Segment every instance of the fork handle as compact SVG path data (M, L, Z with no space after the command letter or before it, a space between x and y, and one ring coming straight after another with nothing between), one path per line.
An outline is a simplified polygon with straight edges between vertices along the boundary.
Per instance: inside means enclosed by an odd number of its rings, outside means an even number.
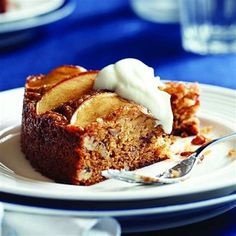
M228 135L215 139L209 142L204 145L203 145L196 150L196 155L198 156L204 149L209 147L220 142L221 142L225 141L230 140L236 137L236 132L232 133Z

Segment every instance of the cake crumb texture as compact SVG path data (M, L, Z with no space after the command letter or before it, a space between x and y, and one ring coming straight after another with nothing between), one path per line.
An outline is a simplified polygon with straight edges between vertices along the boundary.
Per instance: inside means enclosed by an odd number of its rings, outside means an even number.
M43 85L44 75L28 77L25 90L23 105L22 121L21 144L22 150L26 157L34 168L44 175L58 182L63 183L81 185L89 185L97 183L105 179L101 174L102 171L110 168L134 170L166 159L172 157L171 145L176 135L184 137L197 134L199 131L199 121L196 116L196 112L199 106L199 90L196 84L186 85L182 83L168 82L162 89L171 95L171 104L174 116L174 123L172 135L165 134L161 126L156 126L156 121L151 115L146 113L135 103L119 107L107 115L99 117L85 127L80 127L75 125L71 125L70 120L76 110L85 101L96 95L97 91L91 91L78 99L67 101L55 108L42 114L37 114L36 109L37 103L50 88L45 86L39 87L31 87L28 85L34 81ZM97 111L95 106L92 110Z

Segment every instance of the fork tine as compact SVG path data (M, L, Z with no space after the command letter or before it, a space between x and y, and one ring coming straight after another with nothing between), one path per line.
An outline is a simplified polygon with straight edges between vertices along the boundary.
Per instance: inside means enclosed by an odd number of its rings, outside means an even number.
M196 162L196 158L198 158L198 155L197 157L196 152L193 152L188 158L181 161L177 164L171 168L156 176L157 177L162 178L160 177L167 178L179 178L186 175L186 174L190 172L193 167L195 162Z

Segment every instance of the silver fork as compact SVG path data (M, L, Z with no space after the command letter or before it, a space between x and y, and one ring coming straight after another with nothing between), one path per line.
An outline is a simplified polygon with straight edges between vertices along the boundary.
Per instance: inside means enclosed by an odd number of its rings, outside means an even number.
M203 145L196 150L189 156L185 159L179 162L178 164L162 173L154 177L138 174L133 171L124 170L124 169L120 170L110 169L102 171L102 175L107 178L120 180L123 181L132 183L149 184L171 184L180 182L186 180L191 174L191 172L196 164L198 159L201 157L201 153L207 148L215 144L232 139L236 137L236 132L233 133L216 139L215 139Z

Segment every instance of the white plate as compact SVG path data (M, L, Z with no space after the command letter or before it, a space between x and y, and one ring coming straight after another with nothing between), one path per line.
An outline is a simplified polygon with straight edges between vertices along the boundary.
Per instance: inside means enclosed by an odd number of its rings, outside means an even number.
M232 195L225 196L218 198L202 201L190 203L181 204L170 206L157 206L149 208L145 208L113 210L76 210L62 210L33 207L31 206L26 207L25 205L4 204L4 206L8 211L23 212L26 214L30 213L32 218L35 216L31 213L37 214L52 215L59 215L71 217L115 217L120 223L122 227L122 232L136 232L156 230L173 228L174 227L181 226L194 223L205 220L223 213L235 207L236 205L236 194L230 194Z
M222 189L233 192L236 188L236 159L227 157L228 151L235 147L235 140L215 146L204 160L195 170L191 178L179 184L154 187L155 186L142 186L125 183L115 180L107 180L101 183L90 186L77 186L54 183L33 170L20 151L19 136L19 132L15 129L8 131L2 131L1 137L3 137L0 146L0 160L21 176L27 177L24 178L17 176L13 178L6 175L0 174L0 178L1 190L7 193L12 193L20 195L44 198L70 200L103 201L107 200L112 201L120 201L156 199L162 199L168 197L184 196L190 194L197 194L212 191L222 191ZM202 85L202 102L200 114L202 125L207 126L211 125L214 131L212 136L220 136L235 131L235 102L236 96L235 91L206 85ZM21 116L22 99L23 89L17 89L0 93L0 110L5 112L1 112L0 125L1 129L8 126L20 124ZM156 173L166 168L170 165L173 165L173 161L167 160L142 169L142 173Z
M162 186L140 186L111 180L89 187L67 185L54 183L33 170L20 152L19 141L19 128L2 131L7 127L20 125L22 105L23 88L0 92L0 128L2 137L0 145L0 160L15 171L20 176L11 177L0 173L0 200L4 202L5 208L10 211L18 211L28 213L62 215L86 217L111 216L118 218L124 232L131 232L164 229L194 223L215 216L235 207L236 203L236 193L232 193L236 190L236 160L225 156L228 150L236 146L234 141L228 142L212 148L212 152L197 168L192 178L185 182L179 184ZM235 124L236 112L236 93L232 90L201 84L202 92L201 98L202 102L199 115L204 126L209 124L214 128L213 136L219 136L236 130ZM144 171L154 170L166 167L168 161L144 168Z
M52 9L46 13L44 14L40 14L36 15L33 17L26 17L23 19L15 21L11 21L3 23L4 22L0 23L0 36L3 37L6 35L9 37L8 34L10 33L14 33L20 31L33 29L37 27L51 23L59 20L67 16L72 13L76 6L76 0L63 0L61 5L57 7L52 10ZM51 1L47 1L50 2L51 4ZM2 40L1 37L0 40Z
M64 0L49 0L51 1L45 0L9 0L9 8L7 12L3 13L0 14L0 24L5 23L9 23L15 21L22 20L40 15L45 14L54 10L58 8L63 4Z

